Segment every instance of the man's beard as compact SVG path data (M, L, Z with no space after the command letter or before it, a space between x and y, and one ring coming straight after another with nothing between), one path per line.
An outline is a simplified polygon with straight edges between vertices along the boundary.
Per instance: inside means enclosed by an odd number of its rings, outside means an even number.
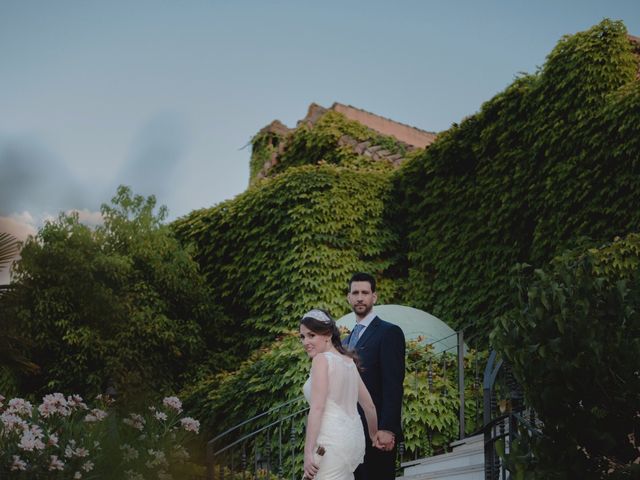
M366 317L372 310L373 306L357 305L356 305L352 307L353 312L358 316L362 318ZM365 307L365 310L360 313L359 314L358 307Z

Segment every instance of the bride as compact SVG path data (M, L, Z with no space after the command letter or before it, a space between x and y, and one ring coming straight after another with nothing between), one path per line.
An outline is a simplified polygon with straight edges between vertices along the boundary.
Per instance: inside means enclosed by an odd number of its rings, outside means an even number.
M311 373L303 388L305 396L310 405L307 421L304 454L304 478L311 480L352 480L355 468L363 461L365 450L365 439L361 420L357 410L358 402L363 409L369 430L370 440L376 444L377 426L377 416L375 407L369 393L361 379L353 355L342 346L339 331L333 319L323 310L315 309L306 313L300 321L300 339L308 355L312 360Z

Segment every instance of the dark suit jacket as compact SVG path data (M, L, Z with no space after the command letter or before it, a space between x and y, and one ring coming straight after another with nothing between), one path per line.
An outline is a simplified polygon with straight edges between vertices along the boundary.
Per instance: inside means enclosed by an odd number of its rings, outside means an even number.
M396 325L385 321L376 316L364 331L356 347L357 352L360 359L361 376L369 392L376 407L378 418L378 429L391 431L396 434L396 441L400 441L402 437L401 415L403 391L403 383L405 371L405 339L402 330ZM350 334L345 340L345 345L349 342ZM361 412L364 424L366 422Z

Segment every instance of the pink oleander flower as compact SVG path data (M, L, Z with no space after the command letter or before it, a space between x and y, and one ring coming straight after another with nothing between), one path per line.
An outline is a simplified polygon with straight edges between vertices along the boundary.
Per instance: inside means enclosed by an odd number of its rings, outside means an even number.
M32 426L24 430L22 434L21 438L18 444L18 447L26 451L42 450L46 447L42 440L44 436L41 428L36 425L32 425Z
M179 420L182 426L186 431L190 431L196 433L196 435L199 431L200 422L190 417L186 417Z
M21 459L18 455L13 455L12 458L12 463L11 468L10 466L11 471L18 471L18 470L22 471L26 470L27 467L27 463Z
M88 423L101 421L105 418L106 418L108 414L103 410L97 408L93 408L95 409L92 409L90 413L89 413L85 416L84 421Z
M28 428L28 423L23 419L15 413L7 410L0 415L0 421L4 426L6 432L17 431L22 431Z
M163 405L174 410L178 413L182 413L182 403L177 397L173 396L171 397L165 397L163 400Z
M74 440L70 440L69 443L65 449L65 457L70 458L74 457L81 458L87 457L89 455L89 451L83 447L76 447L76 443Z
M64 463L63 461L59 459L57 455L51 455L50 458L50 463L48 469L50 471L57 470L61 471L64 470Z
M144 429L145 420L141 415L133 413L130 413L128 418L123 419L123 423L141 431Z
M49 435L47 446L57 446L58 444L59 439L57 435L54 433L53 433Z
M67 401L61 393L53 393L53 394L44 395L42 404L38 408L38 410L45 419L54 414L58 414L62 416L69 416L71 412Z
M82 398L80 395L74 394L75 395L68 396L67 399L67 403L71 409L78 410L78 409L87 410L88 408L86 404L84 403Z
M14 398L9 401L9 408L7 409L10 413L14 413L18 415L22 415L31 416L33 408L31 403L23 399L19 398Z

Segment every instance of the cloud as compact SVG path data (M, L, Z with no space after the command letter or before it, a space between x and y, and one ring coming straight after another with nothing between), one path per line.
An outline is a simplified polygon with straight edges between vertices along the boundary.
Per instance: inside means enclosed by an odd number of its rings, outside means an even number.
M10 216L0 216L0 232L8 233L20 241L26 240L29 235L35 235L37 232L37 222L29 212L24 212L19 214L14 214Z
M8 215L22 211L59 211L74 208L89 208L94 206L88 199L88 195L84 188L80 186L66 166L61 161L38 142L33 139L24 137L13 137L0 141L0 170L2 174L0 178L0 215Z

